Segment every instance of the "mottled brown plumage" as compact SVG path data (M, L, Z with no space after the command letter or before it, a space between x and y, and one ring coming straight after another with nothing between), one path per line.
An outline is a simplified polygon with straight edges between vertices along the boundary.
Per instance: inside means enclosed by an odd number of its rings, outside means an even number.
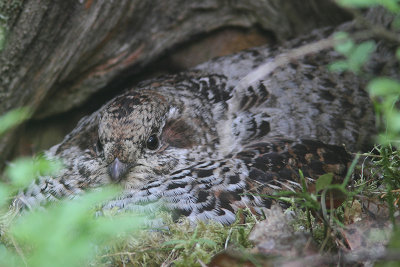
M352 152L361 149L370 142L374 131L374 116L372 106L364 89L365 81L354 74L348 73L341 74L329 72L325 65L341 57L335 51L329 50L306 56L274 71L262 79L244 88L234 88L242 78L264 62L269 61L281 53L309 39L315 40L328 36L332 30L323 29L306 38L292 41L280 48L262 47L207 62L188 72L166 76L143 82L110 101L93 114L82 119L74 130L60 143L47 152L48 157L62 158L67 166L58 176L40 178L16 198L14 205L31 207L63 197L72 197L92 188L111 183L121 183L125 189L120 197L104 205L104 209L117 208L123 210L152 210L161 206L177 215L184 215L193 220L214 220L231 224L238 208L249 207L255 212L272 204L271 198L263 198L259 194L272 194L278 190L300 190L299 169L310 183L327 172L333 173L335 180L342 180L352 159L343 145ZM368 70L376 70L375 66L386 63L386 54L380 55L378 50L375 62L369 63Z

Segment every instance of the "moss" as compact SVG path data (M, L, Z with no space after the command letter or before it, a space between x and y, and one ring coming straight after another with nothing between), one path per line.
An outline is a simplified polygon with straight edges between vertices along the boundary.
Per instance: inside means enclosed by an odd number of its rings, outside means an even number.
M17 17L22 9L23 4L23 0L13 0L9 1L0 1L0 52L4 47L7 35L7 31L8 32L10 27L9 27Z
M105 265L122 266L159 266L163 263L174 263L174 266L201 266L200 262L208 263L212 256L224 250L225 246L231 246L239 248L248 248L252 246L247 237L255 222L255 218L251 216L246 217L246 223L240 223L239 215L235 223L229 226L225 226L217 222L199 223L194 225L186 218L182 218L179 222L175 223L169 214L164 213L160 215L166 225L161 229L149 229L143 230L130 237L117 246L108 249L104 255L98 257L93 265L97 265L101 264Z
M8 23L14 19L18 14L21 10L23 4L23 0L13 0L9 1L0 1L0 26L7 28Z

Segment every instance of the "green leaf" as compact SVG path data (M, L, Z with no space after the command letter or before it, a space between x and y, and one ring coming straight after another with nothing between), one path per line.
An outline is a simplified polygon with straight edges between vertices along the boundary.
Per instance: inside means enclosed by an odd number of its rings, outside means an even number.
M315 201L316 202L318 202L318 199L316 195L314 194L310 194L311 199Z
M331 63L333 64L328 65L328 69L331 71L336 72L341 72L345 71L349 69L349 65L347 61L343 60L338 60L338 61Z
M285 197L279 197L278 199L281 201L288 202L289 203L293 202L293 198Z
M335 2L344 7L351 8L365 8L380 5L384 7L388 10L394 13L398 13L400 11L400 7L397 0L339 0Z
M18 188L27 186L31 181L40 175L53 175L62 168L61 162L53 160L48 160L44 158L38 158L34 159L28 158L19 158L8 166L7 166L5 174L10 178L13 185Z
M375 49L375 42L373 41L366 41L354 47L353 51L350 54L348 60L350 69L355 72L358 72L363 64L369 59L370 55Z
M340 5L345 7L356 8L361 8L373 6L373 5L377 5L379 0L337 0L339 1L335 1Z
M394 19L392 23L391 22L391 27L396 31L400 29L400 15L398 14L397 14Z
M354 42L350 39L349 35L345 32L339 32L334 35L335 49L335 50L341 54L348 56L352 51L354 47Z
M393 132L393 134L400 131L400 112L396 110L391 110L390 112L386 114L386 118L387 122L386 121L387 127L389 132Z
M396 57L399 61L400 59L400 48L399 46L396 50ZM400 20L399 21L400 23Z
M0 137L5 132L11 128L19 124L30 117L31 114L28 108L19 108L21 109L16 109L8 112L0 117Z
M318 192L326 188L331 185L333 178L333 173L329 173L322 175L317 179L316 184L316 192Z
M400 93L400 83L392 79L388 78L381 77L373 80L367 85L367 89L371 97L383 97L399 95Z
M398 13L400 10L400 5L399 5L397 0L378 0L379 4L386 8L388 10L394 13Z
M379 133L378 136L377 140L379 144L385 145L389 145L391 143L392 137L391 135L390 137L388 133Z

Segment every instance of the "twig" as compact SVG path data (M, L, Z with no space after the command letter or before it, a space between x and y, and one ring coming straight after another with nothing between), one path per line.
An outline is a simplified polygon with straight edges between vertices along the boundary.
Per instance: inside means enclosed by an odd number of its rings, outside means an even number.
M333 36L308 44L302 46L281 54L277 56L274 60L260 66L240 80L234 89L235 95L231 100L230 109L234 109L238 107L238 103L240 103L240 93L246 88L270 74L276 69L285 65L304 56L312 53L316 53L334 46L337 40L334 40ZM375 37L381 38L398 43L400 43L400 37L395 33L388 30L380 25L374 25L355 10L350 10L359 22L367 28L367 30L361 30L350 34L354 40L363 40ZM236 110L230 110L231 114Z
M224 249L227 249L231 235L232 231L232 228L230 228L227 238L225 242Z
M391 32L381 25L372 23L364 17L360 11L355 9L347 9L348 11L352 13L354 17L356 22L360 24L362 26L366 28L376 37L388 40L389 41L394 42L400 44L400 36L394 32Z
M118 253L107 254L101 255L98 257L102 258L111 257L120 256L124 256L135 255L139 252L116 252Z
M198 261L201 266L202 267L207 267L207 266L204 262L199 259L198 260Z
M242 79L234 89L235 92L250 85L268 75L274 71L274 70L287 64L294 60L298 59L308 54L318 52L331 47L334 45L334 41L332 37L330 37L310 44L304 45L300 47L293 49L285 53L279 55L272 61L264 64L259 67L255 70L251 72Z

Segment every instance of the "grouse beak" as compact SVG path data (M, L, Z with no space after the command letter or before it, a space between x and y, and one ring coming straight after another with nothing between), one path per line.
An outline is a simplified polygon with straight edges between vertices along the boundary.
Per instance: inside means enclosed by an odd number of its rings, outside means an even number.
M125 163L123 163L117 158L115 158L115 159L109 168L109 173L111 177L114 182L118 182L125 176L129 169L130 165Z

